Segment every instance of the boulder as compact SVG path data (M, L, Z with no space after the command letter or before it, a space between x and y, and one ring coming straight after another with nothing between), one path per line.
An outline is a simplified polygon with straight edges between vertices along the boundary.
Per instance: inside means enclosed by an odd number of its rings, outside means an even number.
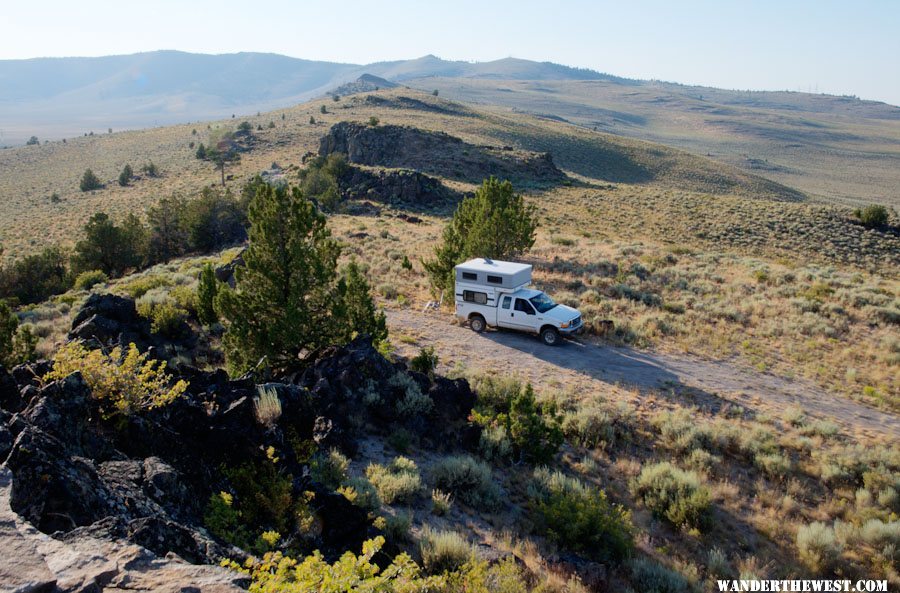
M103 294L95 293L90 295L74 318L72 324L73 329L95 315L123 324L132 324L140 319L136 309L135 302L131 299L111 294Z
M432 206L455 202L461 199L462 194L446 187L440 180L416 171L401 169L372 171L351 166L348 174L339 180L340 189L345 198L353 200L367 200L397 206L415 207Z
M0 467L0 549L5 554L0 566L0 590L25 593L90 592L125 590L143 590L164 593L181 593L186 590L204 593L241 593L249 583L244 575L217 566L193 565L180 558L172 556L160 557L143 547L114 539L96 538L87 531L71 532L63 539L56 539L40 532L17 515L10 506L11 493L15 485L12 473L8 468Z
M19 391L18 385L12 375L0 363L0 409L10 412L17 412L24 408L24 402Z

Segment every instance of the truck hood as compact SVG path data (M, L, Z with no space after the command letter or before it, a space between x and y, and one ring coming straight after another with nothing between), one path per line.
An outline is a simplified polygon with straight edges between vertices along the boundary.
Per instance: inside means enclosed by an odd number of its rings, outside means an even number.
M544 318L556 321L560 323L568 322L581 315L577 309L561 304L559 304L543 314Z

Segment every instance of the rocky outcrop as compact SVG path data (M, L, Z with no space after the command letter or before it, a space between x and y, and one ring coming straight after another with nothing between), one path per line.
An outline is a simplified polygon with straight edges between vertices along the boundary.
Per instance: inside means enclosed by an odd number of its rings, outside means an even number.
M13 582L19 591L66 590L95 591L157 583L159 590L169 590L160 575L181 575L185 587L207 582L210 591L229 591L235 577L218 571L206 572L187 563L208 564L227 558L242 560L245 553L212 535L204 526L212 494L234 490L233 476L223 468L272 467L273 456L295 499L314 493L309 509L315 519L315 530L282 534L285 541L295 542L294 554L318 549L332 559L377 533L366 512L310 478L307 464L310 448L339 448L352 456L365 433L385 434L402 427L417 434L422 445L444 450L478 442L478 433L466 420L475 398L466 381L429 377L408 371L402 363L389 363L364 336L345 346L326 349L298 369L259 386L249 379L230 380L223 371L203 371L182 365L176 368L178 378L190 382L186 394L168 405L126 416L107 417L79 372L46 385L35 379L50 369L45 363L0 372L0 457L6 481L0 483L6 515L0 507L0 550L12 550L35 561L15 567L16 580L0 571L0 583ZM133 301L119 297L89 299L75 318L75 330L87 323L117 324L116 330L100 335L95 331L85 343L121 340L135 325ZM261 392L277 399L277 414L260 419L254 401Z
M381 89L387 89L399 86L395 83L380 77L365 73L354 81L345 83L334 89L328 94L340 97L361 93L377 91Z
M118 346L125 348L133 342L141 352L153 348L155 358L171 360L191 354L197 343L197 337L185 323L177 337L170 335L164 338L152 332L150 322L138 314L134 300L117 295L94 293L89 296L74 319L68 336L70 340L80 340L92 347L112 348Z
M72 534L62 539L51 537L43 533L15 513L10 506L11 493L14 488L13 474L8 468L0 467L0 548L4 555L0 568L0 591L27 593L60 592L88 592L138 590L179 593L187 588L198 593L237 593L244 590L246 579L243 575L219 567L193 565L180 558L172 556L162 558L139 545L96 538L86 533Z
M566 179L565 174L556 167L549 153L537 153L515 150L510 147L475 146L443 132L433 132L411 127L388 125L374 127L352 122L339 122L320 140L319 153L323 157L333 153L346 153L350 163L381 167L410 169L443 177L478 183L491 176L509 180L516 184L543 185L560 183Z
M402 207L428 207L457 202L463 195L448 188L439 180L419 172L405 169L383 170L374 171L357 167L350 167L348 174L339 180L340 189L344 197L351 200L367 200Z

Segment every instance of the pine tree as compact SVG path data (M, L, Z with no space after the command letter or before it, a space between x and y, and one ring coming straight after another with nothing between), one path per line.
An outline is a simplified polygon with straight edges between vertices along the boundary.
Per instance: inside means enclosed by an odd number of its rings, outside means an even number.
M128 216L121 226L115 224L106 213L98 212L91 217L83 229L84 237L76 243L73 263L76 271L101 270L112 278L122 274L126 269L138 267L142 262L146 251L147 237L146 229L138 218L132 214Z
M128 185L133 176L133 171L132 167L128 164L126 164L118 177L118 181L119 185L124 187Z
M93 172L91 169L87 169L84 173L79 186L82 192L90 191L101 188L102 184L97 176Z
M210 325L218 321L218 316L216 312L214 304L218 289L218 282L211 264L207 263L202 270L199 278L199 282L197 291L198 297L197 313L200 321L205 324Z
M534 207L525 203L521 195L515 194L511 183L492 178L485 180L474 196L462 200L449 224L444 228L442 243L436 247L434 259L423 263L436 290L446 290L452 287L454 266L469 258L478 257L501 259L513 257L529 249L534 243L537 224Z
M14 337L18 324L18 318L14 315L5 301L0 300L0 364L12 366L13 361L14 341Z
M333 343L344 325L335 321L332 316L335 303L343 300L334 298L337 264L340 248L326 227L326 220L296 187L262 185L249 206L250 234L249 246L244 255L245 266L236 268L236 286L234 290L223 287L216 299L216 307L226 327L223 343L229 368L234 375L250 370L265 356L267 366L279 367L294 362L304 350L311 350Z
M356 261L352 260L344 270L344 276L339 283L337 292L340 310L336 312L336 318L344 318L344 340L348 341L359 335L367 335L371 337L373 344L377 345L387 339L386 317L383 311L377 311L370 292L370 287Z

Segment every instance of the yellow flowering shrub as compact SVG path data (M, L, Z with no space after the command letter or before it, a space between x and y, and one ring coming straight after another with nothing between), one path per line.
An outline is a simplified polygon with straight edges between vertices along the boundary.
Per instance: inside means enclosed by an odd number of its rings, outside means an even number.
M379 536L363 543L362 553L358 556L349 551L344 553L335 563L329 564L318 550L303 560L296 560L276 552L266 553L262 559L251 558L242 566L232 561L225 561L223 565L244 572L252 578L250 593L307 593L311 591L322 593L364 592L371 593L422 593L441 590L446 582L442 576L421 576L419 567L408 554L401 553L383 570L372 562L372 558L379 552L385 541L383 537Z
M128 415L137 411L155 408L169 404L184 393L188 384L181 379L171 386L172 376L165 372L167 362L148 359L148 354L140 353L134 343L130 344L124 356L121 347L116 347L108 354L98 350L89 350L80 343L72 342L60 348L55 354L52 370L42 378L46 381L61 379L79 370L95 398L101 401L107 416L118 414Z

